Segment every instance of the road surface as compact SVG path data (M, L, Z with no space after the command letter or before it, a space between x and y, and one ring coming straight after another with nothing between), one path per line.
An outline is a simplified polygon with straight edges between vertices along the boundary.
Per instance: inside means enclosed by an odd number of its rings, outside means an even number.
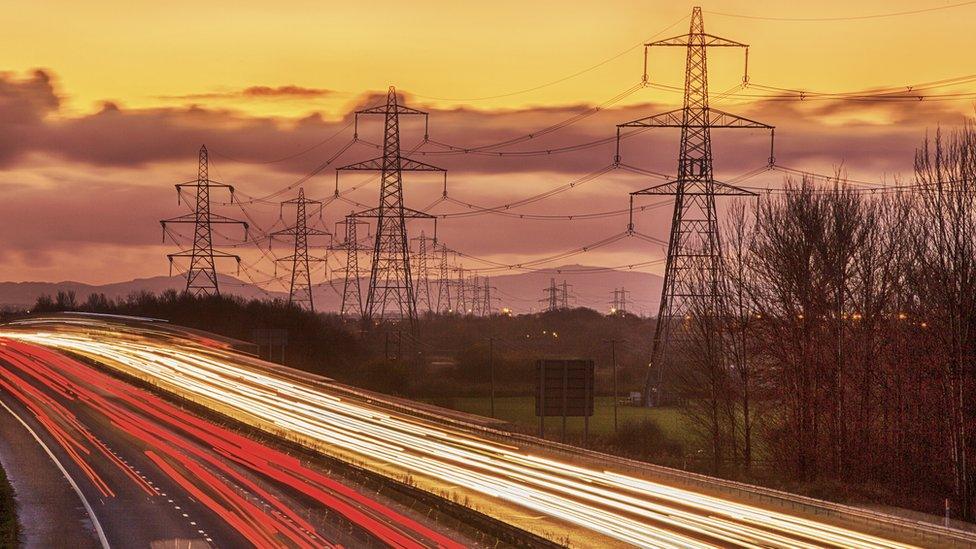
M58 524L76 547L100 546L121 547L246 547L327 547L332 546L463 547L466 543L440 533L404 513L367 496L348 485L302 464L298 459L195 416L145 391L51 350L15 340L0 340L0 413L21 424L20 436L27 432L37 445L21 442L16 449L8 444L4 450L33 452L33 459L42 459L35 472L38 482L50 482L52 466L64 473L77 494L59 494L77 524L77 500L88 516L88 536ZM50 538L34 540L37 545L48 545ZM72 519L56 517L69 525Z
M583 546L627 546L686 548L723 547L804 547L899 548L911 545L817 519L764 508L677 487L629 473L617 464L567 460L562 453L547 448L545 442L506 441L451 419L399 410L384 403L380 397L321 380L239 354L213 341L200 340L159 324L121 324L111 320L76 317L72 320L36 320L0 328L0 336L83 356L257 428L392 477L399 478L551 539Z

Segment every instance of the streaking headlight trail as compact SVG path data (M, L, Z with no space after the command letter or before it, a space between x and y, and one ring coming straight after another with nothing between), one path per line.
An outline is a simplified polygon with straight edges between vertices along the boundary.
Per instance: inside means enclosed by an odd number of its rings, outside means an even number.
M537 533L571 532L584 546L601 540L646 547L690 548L724 546L759 547L793 547L900 548L908 545L829 524L681 489L616 472L565 462L545 454L544 447L528 449L500 442L456 423L417 416L385 408L320 384L308 382L249 357L122 325L77 320L69 325L28 325L0 330L0 336L84 356L261 429L401 480L407 477L419 487L469 503L473 508Z

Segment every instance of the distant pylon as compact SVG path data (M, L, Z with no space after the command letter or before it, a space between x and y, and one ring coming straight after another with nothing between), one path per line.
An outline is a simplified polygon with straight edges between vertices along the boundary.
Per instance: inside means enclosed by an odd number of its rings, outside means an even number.
M560 308L565 309L569 309L569 300L570 294L569 289L570 285L564 280L561 285L560 294Z
M493 296L490 290L497 289L491 286L489 277L485 276L483 280L483 298L481 307L482 315L489 317L493 314L493 306L492 302Z
M356 112L356 133L358 137L358 119L360 115L383 115L385 119L383 153L381 157L337 168L337 178L339 171L381 171L380 195L378 207L356 213L357 218L376 218L375 239L368 292L363 317L368 320L377 317L381 319L407 319L413 324L417 318L406 223L408 218L435 219L430 214L404 207L402 171L438 171L447 174L445 170L401 156L399 121L400 115L423 115L426 121L427 113L399 105L394 87L390 86L385 104Z
M463 266L458 266L456 269L457 275L455 295L456 299L455 312L463 315L467 313L467 292L465 280L465 270Z
M479 316L483 314L481 309L482 303L482 292L480 282L480 278L476 275L471 275L468 285L471 297L468 300L469 306L467 312L476 316Z
M337 233L339 225L343 227L342 232L344 236L341 242L330 247L331 250L343 251L345 255L345 265L343 269L344 277L342 295L340 307L340 315L347 318L352 314L362 317L364 304L360 283L363 273L359 265L359 253L372 249L360 243L358 235L358 225L368 225L368 223L357 219L352 211L343 221L337 223Z
M543 289L545 297L539 301L547 304L547 312L553 312L559 309L559 288L556 284L555 278L551 278L549 287Z
M296 221L294 226L270 234L272 241L275 237L292 236L294 241L294 250L292 255L275 260L291 262L291 277L288 303L314 312L311 278L310 262L324 262L322 258L310 257L308 251L308 236L332 236L328 231L308 227L307 220L307 205L321 205L320 201L305 199L304 189L300 187L297 199L280 202L283 209L285 205L296 205Z
M622 287L618 289L615 288L612 293L613 297L610 303L611 309L611 314L619 314L627 312L627 300L626 295L630 292Z
M452 311L452 305L450 288L451 282L449 278L450 274L448 259L449 249L442 244L440 250L438 280L438 289L437 308L439 312L446 314Z
M433 312L434 310L430 293L429 270L428 239L422 230L421 235L415 239L418 243L416 269L417 273L416 278L416 305L418 309L422 308L428 312Z
M714 109L709 107L706 54L708 47L749 47L745 44L704 33L701 8L694 6L688 34L645 44L645 83L647 49L653 47L685 47L687 52L683 108L618 125L618 134L616 163L619 159L620 128L681 127L681 135L677 178L672 181L632 193L632 195L674 195L674 207L663 288L650 365L645 381L645 400L651 405L667 400L664 378L672 367L688 363L688 357L681 354L689 349L691 332L688 320L695 309L709 315L718 315L723 297L720 276L721 251L715 201L716 195L739 196L754 196L750 191L714 181L710 132L710 128L748 128L773 130L772 126ZM722 344L716 334L707 339ZM711 356L721 356L723 349L717 349ZM742 82L748 82L748 64ZM773 164L772 143L768 163Z
M191 249L167 255L171 271L174 258L189 258L189 267L187 271L187 282L185 292L192 295L219 295L219 290L215 264L216 259L234 258L240 266L240 257L236 255L214 250L212 238L212 224L241 224L244 228L245 241L247 239L248 223L211 213L210 194L211 188L224 188L229 190L233 202L234 190L232 186L210 180L208 175L209 167L208 152L204 144L199 150L198 176L195 182L176 184L176 188L179 202L183 188L191 187L195 189L195 207L192 213L160 221L165 237L167 224L194 224L193 244Z

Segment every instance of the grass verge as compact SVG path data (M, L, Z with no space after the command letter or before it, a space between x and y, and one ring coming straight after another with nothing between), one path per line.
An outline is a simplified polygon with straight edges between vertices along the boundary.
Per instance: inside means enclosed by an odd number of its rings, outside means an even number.
M13 548L18 547L18 526L13 489L8 480L2 468L0 468L0 547L5 548Z

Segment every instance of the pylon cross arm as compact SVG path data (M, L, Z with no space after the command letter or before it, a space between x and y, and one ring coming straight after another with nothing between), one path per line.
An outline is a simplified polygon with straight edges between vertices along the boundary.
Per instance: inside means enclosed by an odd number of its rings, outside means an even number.
M403 218L409 218L436 219L436 216L417 210L404 207L403 210ZM379 208L371 208L354 214L355 217L360 218L379 218L380 216ZM384 216L392 215L389 213L384 213Z
M323 262L327 260L323 258L319 258L311 256L299 256L291 255L283 257L277 258L276 257L276 261L281 262L288 262L295 261L297 258L299 261L318 262Z
M383 157L378 157L338 168L336 170L351 171L383 171ZM445 172L445 169L404 157L400 157L400 171L432 171Z
M774 126L712 108L707 108L707 123L686 123L684 119L684 108L666 112L619 124L618 127L656 127L731 128L774 129Z
M680 193L685 196L706 196L710 195L719 196L757 196L757 193L729 184L717 181L713 181L713 189L711 192L684 189L679 190L679 182L675 180L630 193L632 196L637 195L676 195Z
M185 250L175 253L167 254L167 257L171 260L175 258L185 258L183 257L191 258L195 256L199 256L199 252L195 254L193 250ZM212 256L216 259L227 258L232 258L239 262L240 262L240 257L235 254L231 254L217 250L213 250Z
M297 236L300 234L296 227L291 227L273 232L268 236ZM304 234L311 236L330 236L333 234L328 231L309 227L306 227Z
M686 34L643 44L646 47L654 47L658 46L669 47L683 47L703 45L709 47L748 47L748 44L743 43L709 34L705 33L697 33L693 34Z
M375 114L386 115L390 110L390 105L384 103L384 104L364 109L356 112L356 114ZM397 104L395 107L395 113L398 115L421 115L428 116L427 112Z

